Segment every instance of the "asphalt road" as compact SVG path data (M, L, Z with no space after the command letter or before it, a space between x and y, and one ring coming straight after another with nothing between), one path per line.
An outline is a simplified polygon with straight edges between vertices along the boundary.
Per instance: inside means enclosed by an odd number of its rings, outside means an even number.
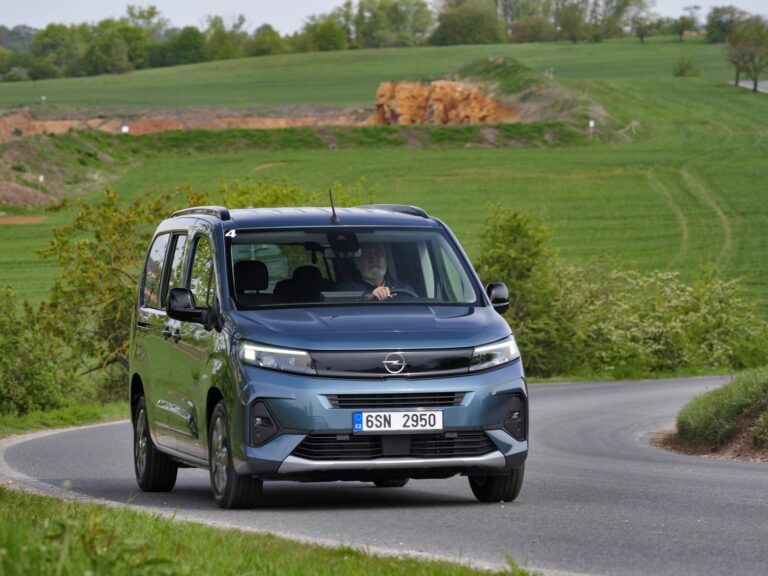
M724 382L719 377L679 380L534 386L531 390L532 431L530 452L523 491L515 503L484 505L474 501L465 477L439 481L413 481L402 489L378 489L362 483L266 483L262 509L246 511L222 511L216 507L209 493L207 471L181 470L176 488L169 494L141 494L137 489L132 471L130 426L125 423L68 431L11 445L2 452L7 468L55 488L69 482L73 492L118 502L176 511L180 517L376 548L427 553L491 564L505 564L505 552L532 568L592 574L657 575L699 574L764 575L768 572L768 464L716 460L675 454L649 446L650 433L670 428L679 409L693 396Z

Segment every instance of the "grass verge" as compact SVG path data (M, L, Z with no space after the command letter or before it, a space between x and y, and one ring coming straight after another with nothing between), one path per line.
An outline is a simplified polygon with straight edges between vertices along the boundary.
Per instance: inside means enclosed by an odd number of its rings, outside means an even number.
M117 402L106 404L85 404L43 412L33 412L20 416L0 415L0 439L13 434L17 434L52 428L61 428L123 419L127 419L129 415L129 410L127 402Z
M718 448L733 440L741 429L746 425L756 446L761 447L768 446L768 367L743 372L727 385L695 398L680 411L677 418L677 427L679 437L693 446L706 446Z
M77 503L0 489L0 507L4 512L0 521L0 573L8 576L31 574L238 574L325 575L342 576L348 574L433 574L464 575L488 573L457 564L408 558L382 558L349 548L326 548L315 545L302 545L274 536L219 529L190 523L181 523L153 515L142 514L128 509L112 509L101 506ZM504 573L519 576L529 574L510 561L510 568Z

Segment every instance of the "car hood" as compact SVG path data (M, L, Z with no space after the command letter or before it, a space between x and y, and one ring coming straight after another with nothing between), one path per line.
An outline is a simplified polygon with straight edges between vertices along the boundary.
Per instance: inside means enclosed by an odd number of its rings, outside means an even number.
M490 307L462 306L372 305L337 307L287 308L253 311L234 311L230 313L237 328L234 336L270 345L311 350L359 350L451 348L476 346L499 340L511 333L505 320Z

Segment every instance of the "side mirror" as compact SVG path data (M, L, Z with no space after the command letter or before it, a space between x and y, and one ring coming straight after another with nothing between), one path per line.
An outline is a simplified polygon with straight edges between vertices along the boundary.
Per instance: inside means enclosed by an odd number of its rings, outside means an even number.
M208 313L207 309L196 308L193 295L189 288L171 288L168 298L166 312L170 318L182 321L204 324L207 319Z
M504 314L509 308L509 293L505 284L501 283L491 283L486 287L486 292L494 309L500 314Z

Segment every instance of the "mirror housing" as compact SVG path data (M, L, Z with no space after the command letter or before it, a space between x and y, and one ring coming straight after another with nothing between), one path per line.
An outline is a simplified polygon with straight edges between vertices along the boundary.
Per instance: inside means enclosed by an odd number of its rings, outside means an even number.
M195 307L194 298L192 292L187 288L172 288L168 296L166 312L170 318L181 321L199 323L207 326L209 310Z
M505 284L501 283L490 283L486 288L486 292L494 309L500 314L504 314L509 308L509 293Z

